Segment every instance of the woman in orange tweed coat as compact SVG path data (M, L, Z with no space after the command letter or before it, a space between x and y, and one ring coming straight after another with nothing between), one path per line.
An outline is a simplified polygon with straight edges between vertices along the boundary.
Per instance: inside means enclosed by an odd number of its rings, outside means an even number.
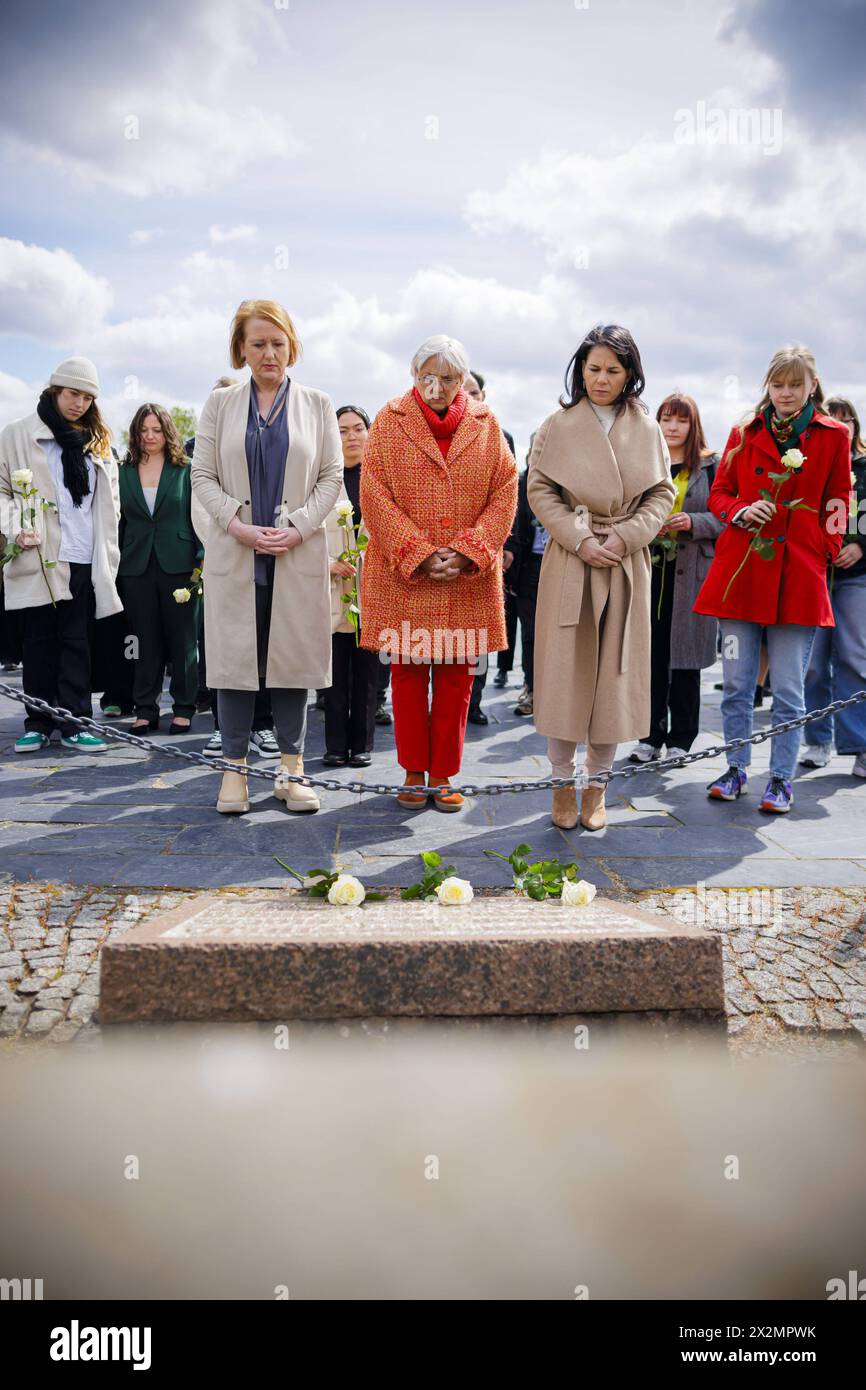
M420 809L431 795L437 810L459 811L464 799L450 788L448 779L459 772L476 658L506 648L502 579L502 549L516 514L517 468L496 419L484 403L471 401L462 387L470 368L465 349L456 340L438 334L423 343L412 359L413 390L391 401L376 415L366 445L361 485L361 507L370 538L362 579L363 643L391 663L395 740L405 785L425 790L398 795L399 804Z

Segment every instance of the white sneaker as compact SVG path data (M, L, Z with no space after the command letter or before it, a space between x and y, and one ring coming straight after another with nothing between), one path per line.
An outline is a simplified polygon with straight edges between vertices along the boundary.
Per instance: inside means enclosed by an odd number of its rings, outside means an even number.
M857 755L852 766L852 775L862 778L866 778L866 752Z
M253 731L250 737L249 750L257 752L261 758L279 758L280 750L273 731L268 729Z
M203 756L207 757L222 758L222 740L220 731L216 730L213 734L203 750Z
M628 760L633 763L647 763L660 758L660 750L649 743L641 741L636 746Z
M806 744L799 760L802 765L809 768L820 768L828 765L832 755L832 747L828 744L812 745Z
M688 750L674 746L670 746L666 748L666 758L670 759L675 758L679 758L688 756Z

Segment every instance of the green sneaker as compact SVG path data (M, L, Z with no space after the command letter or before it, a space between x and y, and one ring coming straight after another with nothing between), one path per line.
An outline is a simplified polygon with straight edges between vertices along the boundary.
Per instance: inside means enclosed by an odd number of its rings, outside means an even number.
M80 732L70 736L63 736L60 741L63 747L91 753L96 752L107 751L108 747L107 742L96 736L86 732Z
M49 746L50 738L43 733L34 731L25 733L15 741L14 748L15 753L27 753L41 750Z
M122 717L122 711L120 706L115 704L109 704L103 708L103 713L106 718L118 718Z

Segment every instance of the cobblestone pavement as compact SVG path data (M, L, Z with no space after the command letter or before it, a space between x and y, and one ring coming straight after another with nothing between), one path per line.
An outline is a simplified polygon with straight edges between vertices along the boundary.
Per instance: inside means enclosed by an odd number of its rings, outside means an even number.
M866 1059L866 954L863 895L856 889L742 890L700 888L673 892L616 893L622 898L722 934L729 1038L735 1056L778 1047L807 1056L818 1051ZM134 895L117 889L95 889L40 883L0 883L0 1031L6 1050L41 1042L99 1043L102 1034L95 1016L98 1002L100 950L107 941L196 895L148 890Z

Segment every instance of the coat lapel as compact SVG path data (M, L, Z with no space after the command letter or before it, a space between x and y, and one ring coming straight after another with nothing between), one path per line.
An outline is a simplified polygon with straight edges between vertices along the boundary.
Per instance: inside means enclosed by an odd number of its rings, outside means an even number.
M481 432L481 426L478 415L472 411L468 403L464 414L453 436L447 455L446 466L450 465L451 461L471 445ZM488 413L485 409L484 414Z
M410 390L398 403L396 410L402 428L412 442L435 463L441 467L445 464L437 443ZM466 418L465 414L461 426Z
M228 470L230 474L230 494L242 501L249 496L249 478L246 460L246 430L250 400L250 383L249 379L231 394L224 408L221 437L218 443L219 456L228 462Z
M159 481L156 496L154 502L154 518L167 495L173 490L173 476L176 466L168 462L164 462Z

